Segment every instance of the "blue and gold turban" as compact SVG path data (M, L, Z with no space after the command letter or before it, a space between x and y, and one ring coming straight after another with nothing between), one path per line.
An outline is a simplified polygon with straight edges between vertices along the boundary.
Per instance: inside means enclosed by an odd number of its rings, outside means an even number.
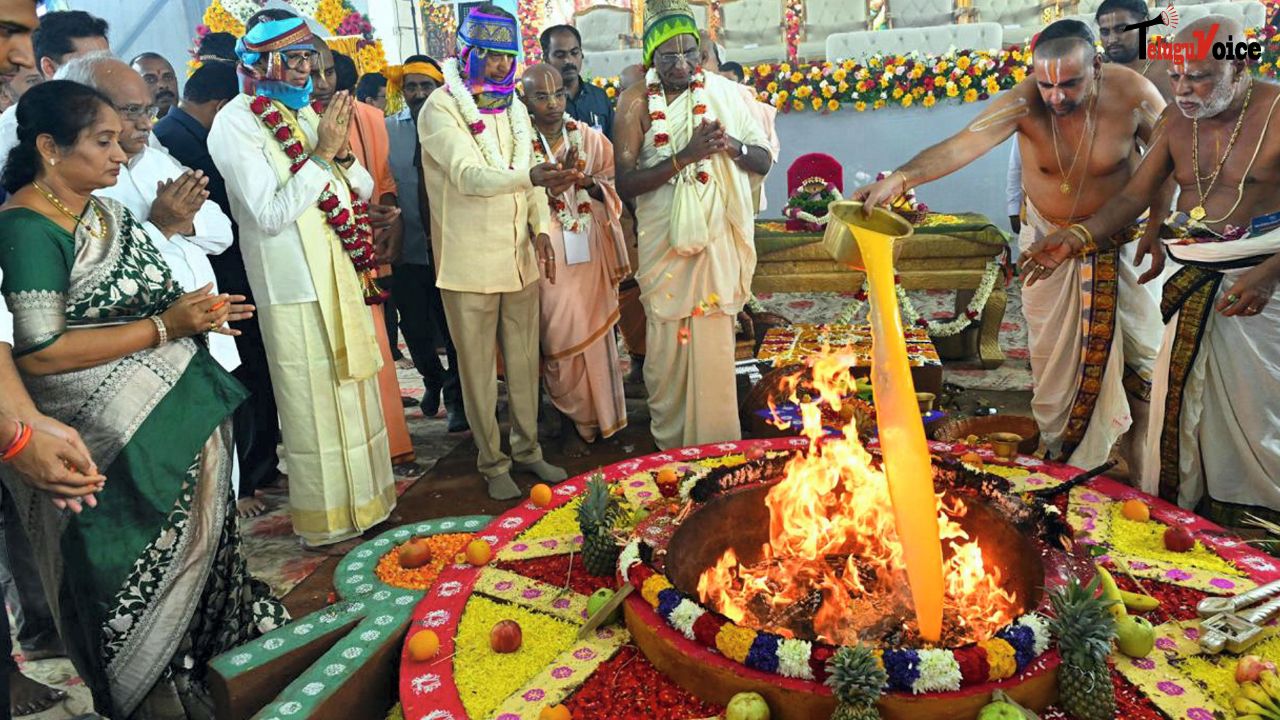
M701 41L695 19L686 0L650 0L645 4L643 36L643 65L651 68L653 55L657 47L675 37L682 35L692 35L696 41Z
M500 82L489 79L485 73L485 59L490 52L517 56L520 49L520 33L515 19L509 16L487 13L478 8L473 8L460 26L457 33L458 56L464 71L464 78L467 82L481 112L489 114L500 113L509 106L514 96L516 70L514 60L507 76Z
M300 109L309 102L312 85L310 78L302 88L285 83L285 67L284 53L288 51L315 51L312 33L306 23L299 16L284 19L265 21L256 25L237 41L236 54L240 61L238 72L240 77L241 91L247 94L261 94L280 101L294 110ZM268 59L264 68L257 67L264 55Z

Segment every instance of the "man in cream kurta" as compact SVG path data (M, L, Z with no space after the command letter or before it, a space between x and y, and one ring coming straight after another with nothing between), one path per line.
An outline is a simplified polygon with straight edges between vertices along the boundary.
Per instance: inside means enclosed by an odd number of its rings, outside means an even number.
M550 278L554 279L554 258L550 251L548 202L542 185L561 192L582 175L547 164L531 167L533 131L525 105L514 101L514 61L520 37L514 18L496 6L484 5L473 9L458 31L459 55L444 62L445 89L429 95L418 124L424 177L430 202L433 251L437 262L437 278L450 330L456 344L466 414L478 449L478 468L493 499L512 499L523 494L510 475L511 469L533 473L546 483L565 479L565 471L544 461L537 431L539 380L539 261ZM497 417L497 352L501 349L511 413L511 448L515 463L502 451Z
M735 378L735 317L748 302L755 265L752 176L766 174L772 162L764 135L733 82L697 67L699 55L697 28L683 0L657 0L646 4L645 63L649 68L646 84L635 85L622 94L614 137L618 189L623 198L635 198L639 249L638 281L647 318L647 352L644 369L654 440L660 449L739 439Z
M318 203L327 186L348 211L355 199L369 198L374 181L344 147L352 99L343 92L334 97L323 120L309 106L309 66L315 56L305 24L296 18L254 22L240 45L242 93L217 114L209 136L209 150L225 181L240 237L247 274L256 301L281 421L289 481L291 515L295 531L308 546L334 546L333 552L345 550L345 543L388 517L397 499L376 377L381 364L372 317L364 301L361 279ZM270 98L271 105L299 134L309 158L292 174L290 158L251 106L256 95Z

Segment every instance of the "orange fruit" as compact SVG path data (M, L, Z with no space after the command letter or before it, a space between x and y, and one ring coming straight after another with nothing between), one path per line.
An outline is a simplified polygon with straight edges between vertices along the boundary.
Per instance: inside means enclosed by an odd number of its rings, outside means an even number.
M423 662L436 656L439 652L440 642L436 632L425 628L416 633L409 641L407 648L409 657L416 662Z
M465 552L466 559L471 565L479 567L487 564L491 556L491 549L488 543L483 540L476 539L467 544Z
M530 499L533 505L540 507L545 507L550 504L552 497L552 489L546 484L541 483L534 486L530 492Z
M563 705L559 705L544 706L539 713L539 720L572 720L572 714L568 708Z
M980 467L984 467L984 462L979 454L971 451L963 454L959 458L961 462Z
M1140 522L1145 522L1150 520L1150 508L1144 501L1135 498L1126 501L1122 504L1121 513L1127 519Z
M667 467L659 470L656 476L656 482L659 484L672 484L678 482L678 475L674 468Z

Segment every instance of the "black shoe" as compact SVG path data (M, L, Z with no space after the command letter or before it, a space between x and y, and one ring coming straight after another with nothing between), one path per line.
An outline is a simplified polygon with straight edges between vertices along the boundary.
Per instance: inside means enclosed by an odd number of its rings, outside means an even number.
M452 433L458 433L466 431L470 429L463 410L460 408L450 408L448 411L448 419L447 432Z
M428 418L433 418L438 414L441 401L441 388L428 386L420 403L420 405L423 415Z

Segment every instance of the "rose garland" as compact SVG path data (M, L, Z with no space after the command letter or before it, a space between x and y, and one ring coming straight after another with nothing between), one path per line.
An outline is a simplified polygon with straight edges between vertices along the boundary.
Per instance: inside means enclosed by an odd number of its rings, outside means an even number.
M337 236L354 267L361 282L365 304L374 305L384 302L390 295L376 285L376 271L378 264L372 241L373 234L368 212L369 204L352 197L350 209L343 207L340 198L333 192L331 180L321 193L317 205L325 215L327 223ZM259 94L250 102L250 108L271 133L291 161L290 172L296 175L310 158L301 139L272 100Z
M979 318L983 307L990 296L1000 272L1000 263L992 260L987 266L972 299L963 313L955 318L947 321L930 321L922 316L902 286L898 277L895 275L895 288L902 315L909 324L925 329L934 337L951 337L962 331ZM866 305L869 297L866 280L854 295L854 299L837 317L835 324L851 324L856 317L860 316Z
M464 121L475 138L486 160L491 167L499 169L529 168L532 155L531 136L531 121L522 102L512 102L507 113L503 113L509 124L513 138L513 156L510 162L504 161L496 134L489 132L467 84L460 76L457 58L448 58L442 65L446 91L455 102Z
M669 149L670 141L668 118L668 104L655 68L650 68L646 75L649 114L654 135L654 143L660 154L660 159L674 158L675 152ZM693 75L690 86L693 105L692 127L696 129L705 118L708 106L705 91L705 75L700 66ZM706 184L710 181L709 162L705 159L692 164L694 176L699 183ZM672 182L687 172L685 168L681 168L680 172L672 178Z
M571 209L561 196L549 196L549 204L563 228L572 232L581 232L591 211L590 197L584 188L575 186L574 207ZM582 158L582 138L578 123L566 114L564 118L564 127L568 142L576 157ZM549 153L550 146L539 132L539 141L534 141L532 151L533 160L537 165L551 161L543 151L544 143Z

